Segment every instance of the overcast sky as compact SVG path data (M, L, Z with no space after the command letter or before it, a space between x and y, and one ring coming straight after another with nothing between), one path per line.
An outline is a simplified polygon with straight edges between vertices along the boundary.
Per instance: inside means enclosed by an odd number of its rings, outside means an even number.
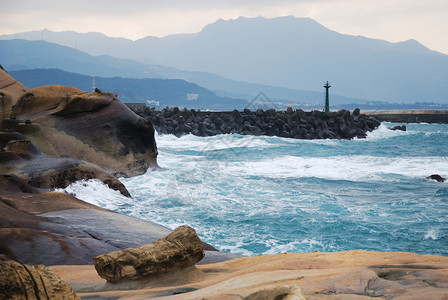
M164 36L169 34L198 32L206 25L220 19L234 19L240 16L251 17L263 16L272 17L292 15L298 17L310 17L328 28L342 33L384 39L393 42L415 39L431 49L448 54L448 0L279 0L167 0L163 1L143 0L78 0L74 1L58 0L0 0L0 34L8 34L47 28L54 31L72 30L79 32L87 32L92 31L101 32L109 36L124 37L135 40L149 35Z

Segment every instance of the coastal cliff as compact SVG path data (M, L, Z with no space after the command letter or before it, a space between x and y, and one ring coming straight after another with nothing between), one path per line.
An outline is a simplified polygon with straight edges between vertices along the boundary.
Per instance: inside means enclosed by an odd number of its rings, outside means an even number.
M51 191L57 188L64 188L77 180L97 179L125 196L131 197L124 185L113 175L128 176L143 174L150 167L157 167L157 150L152 125L136 115L110 93L104 93L98 90L92 93L84 92L74 88L59 86L45 86L30 90L18 82L4 71L0 69L0 94L1 98L0 125L0 230L2 236L0 243L0 254L3 259L13 259L23 263L47 264L76 264L91 263L93 256L126 247L127 243L108 243L109 236L102 238L90 232L101 224L100 220L113 213L84 202L70 195ZM86 221L78 221L79 226L84 225L83 230L73 224L81 218L74 213L78 209L88 211L95 216L90 223ZM43 214L68 211L65 224L62 217L52 218ZM166 231L148 239L154 240L164 235ZM113 228L118 227L120 222L112 222Z

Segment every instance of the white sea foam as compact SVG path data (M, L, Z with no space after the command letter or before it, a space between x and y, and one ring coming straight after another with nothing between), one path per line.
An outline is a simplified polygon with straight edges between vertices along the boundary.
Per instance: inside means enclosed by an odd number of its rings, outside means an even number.
M331 247L329 247L320 240L313 238L306 238L299 241L292 241L285 244L279 242L275 240L268 240L267 245L270 249L262 254L276 254L281 253L306 252L310 252L317 248L321 251L329 251Z
M159 148L164 148L180 150L189 150L202 152L207 151L219 150L240 147L259 148L272 147L272 144L263 139L258 138L254 136L245 136L233 134L226 134L209 137L200 137L191 134L182 136L179 138L173 135L156 135L156 138Z
M311 177L335 180L365 181L366 180L388 180L384 175L399 175L414 178L424 178L430 174L436 173L441 174L448 174L448 157L405 157L393 158L358 155L352 156L312 157L285 156L259 161L252 161L229 165L227 171L235 176L239 174L249 176L262 176L272 178L296 178Z
M381 123L381 125L376 129L372 131L367 133L367 138L365 139L357 139L355 140L362 141L371 141L382 140L391 138L399 136L403 136L410 135L417 133L417 131L409 131L411 130L404 131L398 130L394 130L388 129L394 125L390 123Z
M422 180L428 175L438 173L444 177L448 177L448 157L444 155L445 147L441 147L440 156L412 156L399 155L404 148L392 138L409 134L413 155L419 154L420 139L424 138L425 126L408 126L413 129L407 132L393 131L382 125L378 132L370 134L367 139L355 141L319 140L308 141L273 137L255 137L232 135L209 137L186 136L179 138L169 135L157 136L160 170L150 170L144 175L121 179L134 198L130 199L109 188L97 180L78 182L64 189L87 202L161 224L173 229L181 224L187 224L195 228L202 239L222 250L247 255L288 252L327 251L343 250L351 244L353 237L348 236L346 240L340 239L341 221L345 224L363 224L356 228L370 232L361 242L355 243L356 248L363 241L368 249L376 249L390 232L400 237L402 228L415 220L422 231L409 233L428 243L441 243L445 219L440 218L446 183L429 182ZM238 147L242 152L241 157L209 157L215 151L225 154ZM376 151L376 146L390 145L399 147L398 152ZM314 178L336 180L328 185L320 185ZM444 128L439 126L430 126L435 135ZM413 189L420 181L423 193ZM397 182L401 184L382 185L382 182ZM434 194L439 195L432 201L428 201ZM402 249L408 250L406 241Z
M429 229L425 234L424 238L427 239L429 239L436 240L440 238L439 235L440 235L439 230L435 229Z
M80 199L91 204L99 206L107 209L114 210L118 209L121 205L128 202L131 199L125 196L124 196L118 191L111 189L106 185L99 180L95 179L88 180L83 180L73 183L67 187L63 189L57 189L54 191L60 192L64 192L73 195L79 199Z

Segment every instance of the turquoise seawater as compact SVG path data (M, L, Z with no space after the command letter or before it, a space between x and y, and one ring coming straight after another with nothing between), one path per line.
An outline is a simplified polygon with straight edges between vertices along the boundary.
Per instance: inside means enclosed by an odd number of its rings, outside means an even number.
M407 124L407 132L387 130L395 124L385 123L365 139L345 140L298 140L275 137L259 137L235 135L223 135L212 137L186 136L179 138L170 135L156 136L159 152L159 164L162 169L131 178L121 179L134 197L130 200L106 189L97 182L76 184L67 189L86 201L173 228L186 223L195 228L201 238L221 250L250 256L286 252L336 251L357 249L381 251L410 251L423 254L448 255L448 184L424 179L433 173L448 177L448 124Z

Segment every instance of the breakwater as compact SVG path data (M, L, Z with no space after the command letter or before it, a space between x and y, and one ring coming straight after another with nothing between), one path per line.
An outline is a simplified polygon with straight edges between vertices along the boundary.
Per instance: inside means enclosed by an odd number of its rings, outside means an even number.
M379 111L373 112L368 114L375 117L380 121L392 122L403 123L433 123L448 124L448 110L402 110L400 111Z
M258 136L262 135L301 139L351 139L356 137L361 138L365 137L367 132L372 131L381 124L375 117L361 114L358 108L352 112L345 110L326 113L319 111L306 112L300 109L294 110L290 108L284 111L279 111L272 109L265 111L261 109L254 111L247 109L221 112L180 109L176 107L157 110L139 106L127 105L138 114L151 122L160 134L173 134L177 136L188 134L199 136L209 136L232 133Z

